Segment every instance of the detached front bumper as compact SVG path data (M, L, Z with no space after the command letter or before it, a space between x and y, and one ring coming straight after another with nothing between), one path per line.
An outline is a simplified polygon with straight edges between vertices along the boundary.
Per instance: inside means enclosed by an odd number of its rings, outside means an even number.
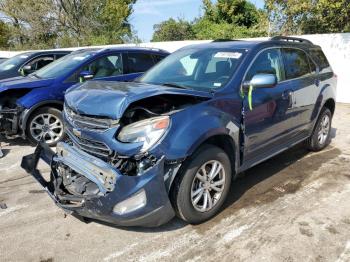
M154 166L147 170L140 176L128 176L120 174L120 172L101 160L72 147L67 149L69 153L73 157L65 156L70 158L70 163L64 163L74 170L87 173L83 175L101 187L105 184L114 181L115 184L110 186L105 194L93 196L80 196L68 194L62 192L62 179L56 169L57 161L64 161L61 155L56 155L46 144L41 144L36 148L35 153L24 157L22 161L22 167L36 179L44 188L57 205L68 213L74 215L103 221L122 226L145 226L147 227L158 226L167 222L174 217L175 213L169 200L164 181L164 159L160 159ZM116 205L137 195L140 191L144 192L146 196L146 202L143 207L129 213L121 215L114 212L113 209ZM50 180L46 181L37 167L38 163L41 159L51 166ZM107 181L102 180L98 181L98 175L101 171L110 174L115 174L114 179ZM65 147L71 147L66 144ZM110 170L105 169L109 167Z

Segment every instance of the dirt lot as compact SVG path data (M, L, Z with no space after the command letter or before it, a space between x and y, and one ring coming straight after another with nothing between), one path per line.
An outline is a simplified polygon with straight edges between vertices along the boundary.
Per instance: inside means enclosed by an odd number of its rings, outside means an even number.
M331 146L319 153L308 153L300 145L252 169L233 183L231 195L223 211L213 220L198 226L192 226L175 219L166 225L155 229L133 228L119 228L93 222L86 224L70 216L65 217L63 211L57 208L36 182L19 167L22 156L33 151L31 147L19 140L5 145L6 157L0 160L0 202L7 205L6 209L0 209L0 261L186 261L303 261L350 261L350 105L338 104L332 132L333 138Z

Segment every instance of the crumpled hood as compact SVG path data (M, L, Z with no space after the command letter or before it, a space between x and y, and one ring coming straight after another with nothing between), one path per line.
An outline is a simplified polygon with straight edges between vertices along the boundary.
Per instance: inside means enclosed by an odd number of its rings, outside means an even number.
M65 103L75 111L81 114L108 117L112 119L118 119L122 117L125 111L131 103L146 98L158 95L168 94L193 96L211 98L212 94L205 92L169 87L132 82L120 82L98 81L88 81L83 84L73 88L69 89L65 96Z
M32 77L28 76L26 77L16 77L3 80L0 81L0 92L13 89L26 89L26 88L30 89L44 87L51 85L53 83L54 79L39 79Z

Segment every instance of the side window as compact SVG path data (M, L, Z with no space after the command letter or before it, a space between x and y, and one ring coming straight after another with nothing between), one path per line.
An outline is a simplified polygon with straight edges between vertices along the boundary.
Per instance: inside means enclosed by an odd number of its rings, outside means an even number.
M157 55L153 54L152 56L153 56L154 63L156 64L165 58L167 56L161 55Z
M68 54L56 54L55 56L55 60L57 60L65 56L66 55Z
M276 75L278 82L284 80L283 73L283 69L281 61L280 50L278 49L268 49L259 54L250 68L246 76L245 81L250 81L253 77L254 75L259 74L272 74Z
M307 56L303 51L296 49L291 49L287 48L289 49L282 49L284 60L284 66L287 80L302 77L308 75L310 72L310 67L309 62Z
M154 63L153 58L151 54L143 53L128 53L128 62L127 60L128 68L128 73L135 73L144 72L146 71L154 65Z
M330 65L326 57L321 49L312 49L311 51L310 49L310 54L312 57L318 64L320 68L320 72L321 71L324 69L329 67Z
M117 54L113 55L101 57L87 65L83 67L80 71L90 71L93 76L94 74L94 78L98 78L114 76L122 75L123 73L123 65L122 58L121 54Z
M54 59L53 55L49 56L45 56L37 58L31 61L24 66L30 66L31 70L29 71L33 71L33 72L40 69L54 61Z

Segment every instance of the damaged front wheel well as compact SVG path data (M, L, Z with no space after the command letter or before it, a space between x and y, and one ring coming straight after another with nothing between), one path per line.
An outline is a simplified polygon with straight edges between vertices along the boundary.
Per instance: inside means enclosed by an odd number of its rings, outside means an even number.
M209 138L201 143L196 149L192 155L195 155L198 150L207 145L213 145L220 148L221 149L226 153L230 160L231 167L232 173L232 178L233 180L236 172L235 169L235 160L236 162L235 155L235 145L233 139L228 135L223 135L225 134L221 135L216 135ZM186 158L181 166L180 170L177 172L176 177L180 172L181 174L181 170L186 170L187 166L186 162L187 163L191 161L191 156L190 156ZM175 184L173 182L170 186L170 192L173 188Z

